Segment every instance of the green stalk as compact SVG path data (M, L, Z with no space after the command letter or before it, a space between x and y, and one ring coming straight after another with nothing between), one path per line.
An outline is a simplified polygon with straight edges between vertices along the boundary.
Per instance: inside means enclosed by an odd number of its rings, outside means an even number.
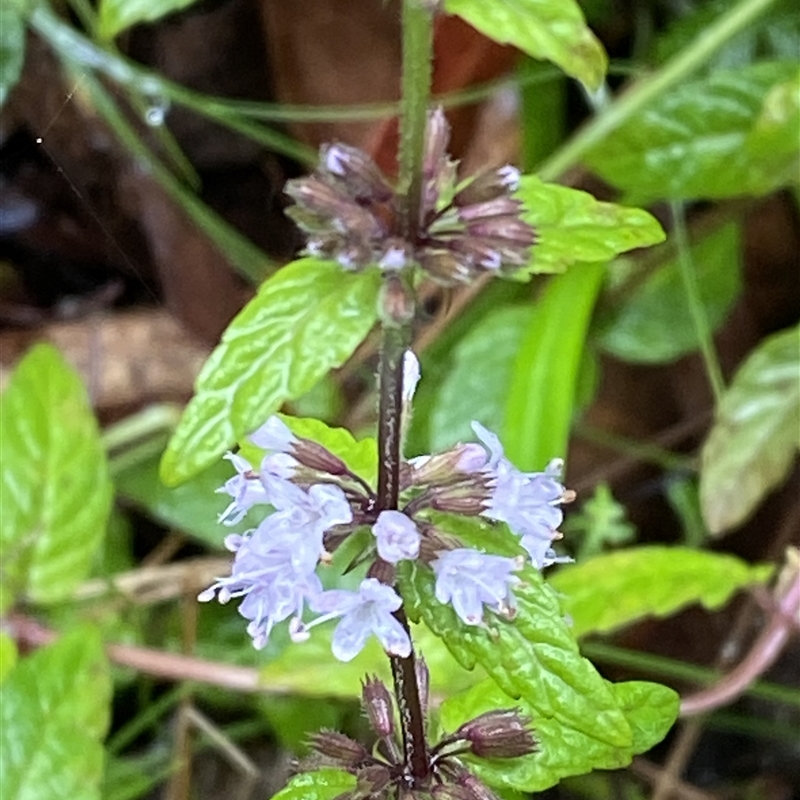
M692 321L699 344L707 375L710 382L716 405L720 403L725 387L723 375L714 344L712 331L699 290L696 271L691 252L686 225L685 213L683 203L674 200L670 205L679 267Z
M753 24L755 20L773 4L776 0L742 0L703 32L686 48L665 64L663 68L650 77L641 78L603 113L595 117L556 153L542 165L538 173L540 178L547 181L556 180L568 169L576 164L596 145L604 140L657 97L685 79L701 66L730 39Z

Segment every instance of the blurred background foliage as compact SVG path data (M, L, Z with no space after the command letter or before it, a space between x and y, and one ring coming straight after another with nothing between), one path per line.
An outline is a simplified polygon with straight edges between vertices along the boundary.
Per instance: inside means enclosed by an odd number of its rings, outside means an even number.
M321 142L337 139L366 148L387 172L393 173L400 58L398 5L370 0L101 0L5 1L0 9L0 361L3 383L2 607L10 622L0 635L2 748L31 747L37 766L1 789L11 797L164 798L267 797L282 785L307 733L323 726L365 733L354 699L364 671L386 671L379 647L348 665L332 665L324 632L300 648L276 632L266 652L256 654L231 609L195 604L196 592L225 567L217 516L226 501L214 491L229 474L221 462L172 490L159 482L158 461L210 347L259 282L298 252L300 237L284 214L283 182L307 171ZM546 208L541 213L584 262L546 278L450 290L424 285L416 342L423 373L408 441L409 456L470 439L471 419L501 432L509 456L523 469L541 469L552 456L566 454L566 484L579 492L561 543L578 561L550 574L584 647L610 680L657 679L685 692L710 683L742 656L764 620L743 587L764 585L800 529L797 454L800 425L800 226L798 185L800 12L793 1L586 0L581 7L611 58L607 81L591 93L550 65L493 42L453 15L436 22L434 92L449 114L464 174L508 162L604 199L646 206L669 231L667 243L608 261L600 236L580 243L581 208ZM800 798L797 639L769 673L735 704L686 726L628 770L569 779L539 796L551 798ZM373 433L375 344L369 337L349 361L284 410L349 429L362 439ZM422 625L418 631L439 701L481 684L484 675L463 670ZM48 642L53 630L67 632L57 645L20 658L17 653ZM19 530L37 530L37 547L20 546Z

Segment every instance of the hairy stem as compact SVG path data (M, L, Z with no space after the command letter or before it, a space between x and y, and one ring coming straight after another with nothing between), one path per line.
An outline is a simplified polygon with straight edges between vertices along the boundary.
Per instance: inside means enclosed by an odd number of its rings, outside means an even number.
M418 0L403 0L403 69L398 186L403 198L403 225L405 237L412 242L416 237L419 225L427 108L430 91L432 42L432 13ZM382 313L381 349L379 373L379 412L378 435L379 466L377 507L379 511L398 508L402 437L403 390L403 357L411 339L411 314L396 314L388 306ZM400 716L403 741L403 756L407 788L423 787L431 774L425 734L425 724L415 666L413 646L409 657L390 656L396 700ZM413 291L397 276L388 276L385 289L396 289L408 299L407 308L413 308ZM394 615L408 633L410 627L402 606Z

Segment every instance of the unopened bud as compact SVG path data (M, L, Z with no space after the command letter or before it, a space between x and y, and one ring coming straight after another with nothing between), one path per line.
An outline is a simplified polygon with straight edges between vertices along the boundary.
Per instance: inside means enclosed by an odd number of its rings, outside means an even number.
M443 285L450 286L454 284L468 282L473 274L469 267L457 253L450 249L442 248L440 249L426 249L419 254L419 265L432 279Z
M376 676L366 678L362 685L362 704L372 729L380 739L392 736L394 732L394 708L391 695L386 687Z
M536 741L530 729L531 719L522 715L515 709L508 709L487 712L462 725L454 735L470 743L472 753L485 758L515 758L533 753L537 748Z
M392 774L388 767L378 764L374 764L358 770L357 775L357 786L350 796L355 800L372 800L377 797L382 797L382 792L392 783Z
M414 471L413 480L416 485L452 482L454 479L480 471L487 463L488 457L483 447L474 443L458 445L447 451L413 460Z
M427 714L430 698L430 674L426 663L423 657L418 655L414 664L419 696L423 719L427 719Z
M370 566L367 573L367 578L375 578L380 582L388 586L392 586L395 582L396 576L396 571L394 565L380 558L377 558Z
M303 438L297 438L291 449L291 454L302 464L308 468L335 476L345 475L349 470L343 461L317 442Z
M310 747L316 752L346 767L351 767L370 759L369 753L361 744L347 736L338 732L324 730L311 736L309 740Z
M442 552L456 549L462 546L457 539L442 532L430 524L419 524L418 526L422 535L419 554L419 558L423 563L430 564L437 559Z
M468 206L493 200L499 197L506 196L518 188L520 175L519 170L511 166L506 166L498 170L486 172L479 175L455 195L454 202L457 206Z
M376 164L364 151L344 144L337 143L322 145L320 152L320 166L323 171L333 177L351 197L379 203L388 201L393 195L392 189L385 180Z

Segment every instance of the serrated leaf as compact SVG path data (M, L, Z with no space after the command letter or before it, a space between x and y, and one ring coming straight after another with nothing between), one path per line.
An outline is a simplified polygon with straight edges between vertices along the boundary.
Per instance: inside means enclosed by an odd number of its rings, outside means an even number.
M745 521L766 495L787 477L800 443L800 325L768 337L752 352L738 370L720 402L715 420L701 453L700 491L701 507L706 524L712 534L720 534Z
M769 565L752 566L734 556L682 547L654 545L629 548L597 556L584 562L561 567L548 581L561 596L562 607L572 620L572 632L576 637L612 631L649 616L665 617L689 605L700 604L711 610L724 606L734 593L746 586L765 581L773 570Z
M565 534L570 536L575 533L582 534L576 561L581 562L599 553L607 546L618 546L634 539L637 530L626 518L625 508L613 496L607 483L601 483L596 486L593 496L585 502L578 513L570 513L563 526Z
M376 304L380 275L376 269L361 273L345 273L338 264L307 258L293 262L280 270L263 284L258 293L233 320L198 377L195 396L190 402L162 460L160 477L169 485L175 485L199 472L260 425L285 402L301 396L331 369L341 365L368 333L376 318Z
M480 664L504 693L513 698L523 698L537 708L537 716L553 719L566 730L573 729L599 741L617 747L630 747L631 731L614 697L589 661L581 657L576 643L564 619L556 597L537 572L529 568L520 574L524 582L513 589L517 600L517 614L512 622L496 617L487 618L487 627L463 625L451 606L439 603L434 594L434 578L430 569L409 562L404 568L402 592L407 613L412 620L422 620L429 629L441 639L459 663L468 670Z
M356 784L356 777L344 771L329 769L325 769L307 773L303 773L292 778L286 787L273 796L272 800L332 800L341 794L355 788Z
M23 9L13 2L4 3L0 9L0 110L3 107L11 91L19 80L24 62L26 35L25 25L22 13Z
M541 713L536 703L527 700L513 701L490 681L483 681L465 693L444 702L441 708L441 722L447 731L452 731L468 720L487 711L517 705L522 713L531 717L539 748L537 753L511 760L494 760L468 757L470 768L490 786L505 787L531 792L543 791L568 776L581 774L597 769L617 769L629 765L634 754L645 752L664 737L678 715L679 696L668 687L646 682L606 683L606 687L615 697L628 722L632 735L631 743L624 747L611 746Z
M475 439L470 427L471 420L476 420L493 430L499 430L505 416L506 398L516 356L524 333L534 312L531 306L514 305L497 309L479 320L474 326L452 349L452 366L442 380L430 411L429 434L432 451L444 450L457 442Z
M3 780L2 792L4 800L38 800L42 798L69 798L73 800L99 800L104 758L101 742L107 730L111 697L111 684L109 668L102 649L99 634L92 629L82 627L20 662L0 689L0 774Z
M620 359L636 363L663 363L672 361L698 348L699 344L677 258L661 267L644 281L631 296L616 305L609 316L601 323L598 341L603 350ZM697 279L697 286L710 327L713 331L723 323L741 290L741 236L738 224L729 222L690 248Z
M497 42L511 44L531 56L552 61L569 75L578 79L591 89L597 89L604 79L607 67L607 56L601 44L587 26L583 13L575 0L494 0L488 3L481 0L445 0L446 12L460 16L476 29Z
M627 201L643 204L660 199L680 200L720 198L763 194L796 178L799 145L797 132L800 121L800 72L795 62L767 62L734 71L716 72L702 79L681 84L664 94L624 124L587 154L584 161L603 178L626 192ZM781 86L776 96L771 92Z
M104 534L111 507L112 489L105 453L98 427L80 378L52 346L42 344L31 349L19 363L0 401L0 472L3 494L3 512L0 524L0 541L4 600L23 594L35 602L51 603L67 597L88 572Z
M516 197L524 203L523 217L536 231L537 241L533 249L531 265L517 274L518 278L537 273L563 272L574 263L606 261L623 252L637 248L649 246L664 241L665 233L656 219L645 210L598 201L589 193L556 184L545 183L531 175L523 175Z
M585 347L586 333L605 270L604 264L587 264L551 279L537 301L526 332L518 348L506 403L503 439L509 459L523 470L542 469L553 458L565 455L575 405L577 381Z
M125 30L139 23L152 23L168 15L186 8L194 4L198 0L101 0L99 7L98 20L98 34L101 39L109 40L114 38Z

